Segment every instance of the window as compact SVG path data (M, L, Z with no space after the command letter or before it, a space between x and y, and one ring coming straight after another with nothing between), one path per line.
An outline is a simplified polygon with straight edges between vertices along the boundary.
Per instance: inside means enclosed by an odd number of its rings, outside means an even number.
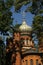
M36 65L40 65L38 63L38 58L36 61Z
M30 46L31 45L31 41L29 39L28 41L28 45Z
M30 65L33 65L33 60L31 59L30 61Z
M27 41L25 39L24 41L25 47L27 45Z
M28 60L24 60L22 61L26 63L26 65L28 65Z
M28 60L24 60L26 61L26 65L28 65Z

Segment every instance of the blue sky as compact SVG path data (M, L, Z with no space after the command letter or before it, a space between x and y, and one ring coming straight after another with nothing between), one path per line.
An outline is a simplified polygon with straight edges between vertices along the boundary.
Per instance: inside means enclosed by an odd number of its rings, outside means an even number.
M15 12L14 7L11 8L12 14L13 12L12 17L14 18L13 23L13 25L15 25L17 20L17 23L21 24L22 22L22 17L23 19L22 12L25 11L26 7L27 6L24 6L21 8L21 12L17 13ZM34 15L29 12L26 12L25 15L25 17L27 24L31 26L32 24L32 22Z

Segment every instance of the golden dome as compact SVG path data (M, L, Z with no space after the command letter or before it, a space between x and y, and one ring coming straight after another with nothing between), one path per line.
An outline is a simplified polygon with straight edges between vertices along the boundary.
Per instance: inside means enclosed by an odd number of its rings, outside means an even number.
M20 31L32 31L32 27L31 27L27 25L25 20L24 20L19 28Z

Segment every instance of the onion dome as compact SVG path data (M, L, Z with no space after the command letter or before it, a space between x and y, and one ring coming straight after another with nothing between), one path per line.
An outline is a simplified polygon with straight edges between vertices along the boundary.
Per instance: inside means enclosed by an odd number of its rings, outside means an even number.
M20 26L19 29L21 31L32 31L32 27L31 27L27 25L25 19Z

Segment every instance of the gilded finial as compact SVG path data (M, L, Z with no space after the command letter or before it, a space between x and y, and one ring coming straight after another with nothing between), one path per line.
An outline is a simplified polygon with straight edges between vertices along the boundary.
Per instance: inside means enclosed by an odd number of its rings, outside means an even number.
M23 22L25 19L25 15L26 17L25 12L25 11L22 12L22 16Z

